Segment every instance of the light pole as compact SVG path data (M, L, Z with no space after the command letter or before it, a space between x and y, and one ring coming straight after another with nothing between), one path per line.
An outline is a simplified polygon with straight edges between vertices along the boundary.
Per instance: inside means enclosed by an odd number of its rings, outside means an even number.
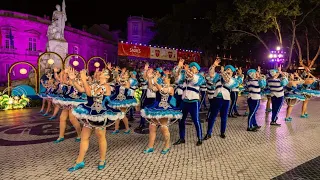
M277 45L276 50L271 50L270 54L269 55L269 59L272 64L273 62L274 68L276 68L284 63L284 62L286 58L286 53L283 49L282 47L278 46Z

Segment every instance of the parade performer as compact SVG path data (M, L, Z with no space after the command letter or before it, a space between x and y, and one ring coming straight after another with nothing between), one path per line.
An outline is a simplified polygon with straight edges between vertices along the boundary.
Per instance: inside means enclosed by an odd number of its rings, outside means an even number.
M70 121L76 130L77 134L76 142L80 142L81 128L80 124L73 114L72 113L72 108L77 106L78 105L86 102L85 98L84 100L82 94L82 93L77 91L72 85L68 78L70 67L69 67L64 70L63 78L61 82L63 83L63 88L65 89L63 93L63 97L55 97L53 100L54 103L59 105L62 109L62 111L60 115L59 132L59 138L53 143L59 143L65 140L64 137L67 124L66 122L69 117Z
M164 84L158 84L158 77L153 75L153 70L149 69L147 74L149 83L150 89L154 89L156 92L156 99L152 105L147 106L141 110L141 116L146 119L150 122L149 127L149 141L148 148L144 150L144 153L150 153L154 151L154 144L156 137L157 126L160 126L162 134L165 140L164 144L164 148L161 152L161 154L167 154L170 149L170 134L168 126L175 122L174 120L182 119L182 114L180 109L176 108L176 101L173 96L174 92L173 86L172 88L170 84L171 79L169 74L165 74L162 76Z
M114 124L115 120L124 118L124 115L121 111L108 107L108 104L110 100L109 97L111 93L111 88L107 82L110 77L109 70L104 70L101 72L97 73L99 76L99 84L95 84L90 86L87 80L88 78L85 70L80 71L80 76L81 82L83 86L80 85L75 78L76 77L74 69L70 71L69 77L73 84L79 92L84 92L87 94L87 98L88 102L85 104L81 104L72 110L72 114L79 120L84 124L81 132L81 136L80 149L78 157L75 165L67 170L72 172L85 167L84 158L89 146L89 142L92 132L93 128L98 139L100 158L98 166L98 170L104 169L106 165L106 153L107 149L106 132L106 128Z
M114 94L110 97L111 100L109 104L110 107L121 110L121 112L126 113L127 113L129 109L138 105L137 101L134 97L134 93L130 88L129 76L129 72L124 68L123 68L119 77L118 78L119 85L116 85ZM131 131L129 127L129 124L128 119L125 115L122 120L125 126L125 134L129 134ZM120 119L115 122L115 130L111 133L113 134L117 134L121 131L119 131Z
M272 116L270 125L279 126L281 126L281 124L277 123L278 118L278 114L283 104L284 98L284 87L288 84L288 80L286 76L286 74L281 71L281 67L279 67L278 70L274 69L270 70L270 77L267 81L267 84L270 89L271 102L272 106Z
M213 78L219 78L218 74L216 74L212 79L209 74L206 78L207 88L207 92L206 92L207 94L210 106L208 111L207 118L208 119L209 119L211 111L210 110L213 106L213 102L215 90L216 87L214 82L217 82L217 80ZM213 70L209 69L209 72ZM212 65L211 69L213 67Z
M207 108L206 102L206 98L207 84L205 80L203 83L203 84L200 85L200 93L201 97L200 101L200 105L199 109L200 108L199 110L201 110L202 106L203 105L206 110ZM201 75L204 80L206 76L205 76L204 72L202 72L198 74Z
M256 113L259 107L261 98L261 89L265 87L266 85L266 80L264 76L263 76L259 73L260 71L257 72L255 69L251 69L247 71L248 79L246 83L246 88L248 91L248 97L247 101L249 109L248 122L247 132L248 131L252 131L254 132L261 128L262 127L258 125L256 119Z
M54 83L53 74L49 72L47 72L45 76L46 76L46 80L41 79L41 85L46 89L44 93L40 93L39 96L41 99L42 97L42 106L40 112L41 113L43 113L44 112L45 104L47 104L47 108L45 114L42 115L47 117L51 109L51 104L52 104L49 96L48 95L52 92Z
M179 129L180 139L173 145L177 145L185 142L185 123L188 113L190 113L197 132L198 141L197 142L197 146L200 146L202 143L202 129L199 117L200 93L200 85L206 80L198 74L200 67L196 62L192 62L189 66L184 64L183 58L178 64L174 71L178 77L179 84L183 84L183 92L182 99L183 101L181 105L183 116L179 123ZM184 71L182 68L184 67Z
M230 99L230 95L231 89L232 89L238 86L237 81L233 78L232 77L233 73L237 70L231 65L227 65L225 68L221 67L221 73L218 75L215 71L215 67L219 66L220 60L218 59L214 62L213 67L210 68L210 77L216 81L212 81L216 84L215 94L214 95L212 108L210 110L210 116L208 119L208 126L207 133L204 139L205 140L211 138L212 134L213 127L219 112L220 112L221 122L220 138L226 138L225 134L227 123L229 104L231 97ZM217 78L215 76L220 76Z
M288 79L289 81L285 89L285 101L287 105L287 109L286 114L285 121L292 121L292 118L290 117L292 110L295 105L301 101L305 101L305 96L301 94L301 92L298 88L298 86L302 85L304 82L300 76L296 73L292 74L290 74Z
M305 97L305 101L303 101L301 115L300 117L303 118L307 118L309 117L309 113L308 115L307 110L308 104L310 100L313 96L318 97L320 97L320 91L312 89L315 81L318 79L316 78L311 74L309 69L307 68L306 67L304 82L303 86L301 88L301 95L302 93Z
M130 74L131 77L129 78L130 88L134 93L138 88L138 82L136 78L137 74L137 72L136 71L132 71ZM134 121L134 116L133 118L135 107L131 107L129 111L129 121ZM134 97L134 94L133 95Z
M237 74L234 77L234 78L237 82L238 86L232 89L230 94L231 98L231 105L230 105L228 117L235 118L240 115L237 110L237 102L239 94L239 87L243 82L243 80L244 76L243 76L241 67L237 70Z

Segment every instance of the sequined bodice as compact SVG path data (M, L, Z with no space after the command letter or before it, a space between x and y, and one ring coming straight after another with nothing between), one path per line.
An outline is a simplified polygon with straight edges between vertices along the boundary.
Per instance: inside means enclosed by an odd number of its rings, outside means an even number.
M119 92L115 99L121 101L122 101L126 99L125 92L126 89L122 87L119 87Z

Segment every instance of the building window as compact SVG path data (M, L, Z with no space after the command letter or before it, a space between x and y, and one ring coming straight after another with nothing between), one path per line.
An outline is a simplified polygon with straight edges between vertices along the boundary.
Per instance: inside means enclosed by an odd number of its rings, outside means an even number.
M133 23L132 29L133 27L132 31L133 36L134 35L138 35L138 23Z
M36 42L36 38L29 38L28 50L31 51L36 51L37 48L35 47L37 47Z
M5 48L8 49L14 49L14 37L11 30L10 30L8 34L6 35L5 44Z

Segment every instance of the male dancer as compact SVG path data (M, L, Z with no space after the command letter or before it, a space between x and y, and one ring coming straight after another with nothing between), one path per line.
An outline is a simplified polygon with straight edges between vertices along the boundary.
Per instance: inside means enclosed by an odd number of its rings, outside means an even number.
M213 126L219 112L220 112L221 122L221 127L220 136L221 138L225 138L226 124L227 126L228 110L229 106L230 96L231 89L238 86L237 81L233 78L232 77L233 73L237 70L231 65L227 65L225 68L221 67L221 72L219 76L219 78L215 78L217 81L213 83L216 83L216 88L215 93L213 99L213 105L209 111L210 111L210 116L208 119L208 128L207 133L204 139L204 140L211 139ZM210 76L212 78L216 76L215 67L219 66L220 60L216 60L213 65L211 69Z
M202 108L202 104L206 110L207 108L206 101L206 97L207 85L206 81L204 81L203 84L200 85L200 95L201 93L200 107L199 107L201 111ZM205 75L204 72L202 72L198 74L201 75L205 80Z
M260 73L258 72L254 69L247 70L248 80L246 83L246 88L248 91L248 97L247 101L249 109L248 124L247 131L252 131L254 132L261 128L261 126L258 126L258 125L256 121L256 113L258 109L260 104L261 94L261 88L264 88L266 85L266 81L265 79L261 77Z
M241 67L237 70L237 74L234 77L234 78L237 82L238 86L232 89L231 92L230 97L231 95L231 105L229 110L229 114L228 117L235 118L237 117L235 116L240 116L240 115L237 110L237 103L239 92L239 85L243 83L243 80L244 76L243 76Z
M281 70L281 66L277 69L279 70L273 69L269 71L271 78L267 80L267 85L269 86L271 94L272 114L272 116L270 125L278 126L282 126L281 125L276 122L278 118L278 114L283 104L284 98L284 88L288 83L288 79Z
M183 92L182 99L183 101L181 106L183 115L182 119L179 122L179 130L180 138L176 143L175 141L174 145L182 144L180 143L185 143L185 123L188 113L190 113L194 124L196 128L198 140L196 145L199 146L202 144L202 129L201 124L199 119L200 91L200 86L203 82L204 81L203 77L198 74L200 67L197 63L193 62L188 66L189 65L184 65L184 60L180 60L178 65L175 69L175 72L179 74L179 84L183 84ZM184 71L182 70L183 66L184 66Z

